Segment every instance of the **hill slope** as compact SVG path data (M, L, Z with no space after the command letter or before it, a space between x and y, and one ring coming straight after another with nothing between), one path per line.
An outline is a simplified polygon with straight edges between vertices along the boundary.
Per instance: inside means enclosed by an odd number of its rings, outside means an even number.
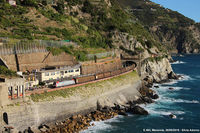
M192 20L186 17L179 13L163 7L148 0L118 0L119 4L123 6L124 8L128 8L132 13L132 14L136 16L149 32L153 34L154 38L164 45L166 45L169 50L173 51L173 49L175 49L180 53L199 53L200 51L200 29L199 24L196 23Z
M146 50L151 54L151 51L147 50L155 46L160 51L173 50L175 47L179 52L188 53L198 53L200 48L199 24L195 24L193 20L189 19L178 13L162 7L147 0L100 0L61 0L55 3L45 0L29 0L23 1L17 0L17 7L10 6L6 1L1 0L0 7L0 36L5 37L21 39L28 39L32 40L36 39L49 40L71 40L78 43L82 48L89 47L98 48L100 47L105 49L116 48L120 49L129 55L133 55Z

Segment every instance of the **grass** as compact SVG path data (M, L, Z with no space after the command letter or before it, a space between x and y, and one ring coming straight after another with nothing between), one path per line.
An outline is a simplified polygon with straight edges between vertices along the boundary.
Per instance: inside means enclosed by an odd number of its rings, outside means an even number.
M51 101L58 97L66 98L71 96L80 95L84 97L90 97L95 95L96 93L97 95L97 91L99 91L103 92L108 90L112 88L112 86L116 85L126 85L126 84L134 79L137 79L138 77L137 73L138 72L134 71L133 72L118 76L107 80L101 81L95 83L91 83L84 85L76 87L64 89L63 90L59 90L50 92L46 92L41 94L33 94L29 97L35 102L46 101ZM105 89L102 89L103 88Z

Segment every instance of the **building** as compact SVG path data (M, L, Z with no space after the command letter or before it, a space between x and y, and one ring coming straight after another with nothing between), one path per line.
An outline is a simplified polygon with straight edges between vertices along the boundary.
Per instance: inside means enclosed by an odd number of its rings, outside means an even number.
M81 73L81 68L80 70L81 65L79 64L78 64L74 66L68 66L58 67L56 68L54 67L41 69L41 70L37 72L37 77L40 82L44 82L48 83L56 81L60 81L66 79L73 79L71 78L76 77L80 75Z
M8 0L8 3L12 6L16 6L16 0Z
M28 75L24 75L25 78L27 82L26 81L26 86L28 86L28 88L36 86L39 84L39 80L37 79L36 74L32 74L34 73Z
M9 101L8 99L13 99L23 97L25 97L25 93L26 85L25 87L26 81L24 78L20 77L0 77L0 85L1 90L0 94L1 96L0 101L1 103L3 99ZM3 104L1 105L5 104L5 102L0 104ZM8 103L7 101L6 104Z

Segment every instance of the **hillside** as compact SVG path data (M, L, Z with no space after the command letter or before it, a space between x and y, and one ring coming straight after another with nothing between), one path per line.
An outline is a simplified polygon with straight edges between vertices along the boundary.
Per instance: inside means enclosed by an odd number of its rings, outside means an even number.
M120 48L124 51L131 50L132 53L136 54L146 47L151 47L155 45L162 49L161 44L153 38L153 37L141 24L136 17L126 11L114 0L110 1L106 0L101 1L89 0L73 0L59 1L56 3L47 3L46 1L32 0L22 1L24 2L17 1L17 6L11 6L6 2L0 3L0 36L5 37L21 39L27 39L32 40L36 39L47 40L70 40L78 43L81 48L103 48L105 49ZM121 42L121 38L125 38L123 42ZM134 47L130 49L130 47Z
M163 7L162 6L152 2L148 0L118 0L119 4L123 6L124 8L129 10L132 14L138 18L139 20L145 27L154 37L154 38L167 47L170 51L174 52L185 53L199 53L200 51L200 29L199 24L177 12Z
M17 0L17 6L10 6L5 0L1 0L0 7L0 36L19 39L40 40L68 40L78 42L80 51L84 56L85 48L95 48L93 49L102 48L108 50L115 48L129 55L136 55L141 52L152 54L152 50L146 50L155 47L159 51L167 52L166 47L169 50L178 49L178 52L188 53L199 52L199 44L200 40L199 33L199 24L196 24L191 20L178 13L162 7L146 0L125 0L127 1L118 0L61 0L57 2L42 0L29 0L23 1ZM63 50L70 53L69 49ZM72 53L78 53L73 51Z

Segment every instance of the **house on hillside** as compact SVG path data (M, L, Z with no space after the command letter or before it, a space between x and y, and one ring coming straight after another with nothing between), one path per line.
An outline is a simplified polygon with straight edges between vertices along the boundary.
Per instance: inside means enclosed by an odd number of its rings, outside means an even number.
M8 0L8 3L12 6L16 6L16 0Z

